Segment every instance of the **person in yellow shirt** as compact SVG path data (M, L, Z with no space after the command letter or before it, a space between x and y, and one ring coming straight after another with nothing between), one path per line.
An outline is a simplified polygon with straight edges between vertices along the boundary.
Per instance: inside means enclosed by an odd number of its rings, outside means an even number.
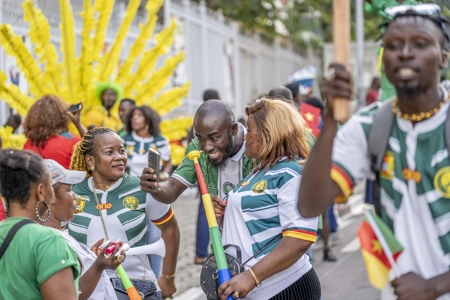
M117 100L121 98L122 94L122 87L115 82L111 81L101 82L97 85L96 92L96 97L99 102L98 105L92 106L86 109L82 119L84 126L89 127L87 126L94 125L97 127L106 127L111 129L115 131L119 131L121 129L122 123L117 113L113 113L111 110Z

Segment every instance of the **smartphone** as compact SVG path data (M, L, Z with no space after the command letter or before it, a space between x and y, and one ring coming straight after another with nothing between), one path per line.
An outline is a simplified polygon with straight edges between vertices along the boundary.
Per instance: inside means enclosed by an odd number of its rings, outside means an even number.
M150 148L148 152L148 167L154 169L154 172L156 176L156 181L159 185L159 181L160 163L160 153L155 150ZM152 187L152 189L156 190L158 188L156 187Z
M68 110L70 111L68 112L75 113L81 110L82 106L82 103L77 103L79 104L74 104L70 106Z

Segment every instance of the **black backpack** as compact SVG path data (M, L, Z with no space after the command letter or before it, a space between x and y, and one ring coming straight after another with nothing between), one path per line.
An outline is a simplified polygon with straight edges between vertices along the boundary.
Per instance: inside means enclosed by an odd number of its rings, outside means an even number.
M368 153L371 164L371 169L377 178L374 180L367 180L366 189L366 202L373 204L376 212L380 217L381 213L380 192L379 179L379 175L387 147L390 134L394 124L395 116L392 110L392 100L391 100L384 103L377 112L374 117L373 122L368 135ZM445 141L447 150L450 156L450 107L447 113L447 117L445 123ZM368 200L368 195L373 195L373 202Z

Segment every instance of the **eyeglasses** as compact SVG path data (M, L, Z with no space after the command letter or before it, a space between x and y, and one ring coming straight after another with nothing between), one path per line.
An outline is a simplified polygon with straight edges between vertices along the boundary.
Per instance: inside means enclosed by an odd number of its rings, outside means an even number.
M437 4L429 3L428 4L410 5L402 5L391 7L385 9L385 14L389 17L394 18L399 15L405 14L410 11L422 16L430 16L437 15L440 27L443 32L445 37L443 25L443 21L440 8Z

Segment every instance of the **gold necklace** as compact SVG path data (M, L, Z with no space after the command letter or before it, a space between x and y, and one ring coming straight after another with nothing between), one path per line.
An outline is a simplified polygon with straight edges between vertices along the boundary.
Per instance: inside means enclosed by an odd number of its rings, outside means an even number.
M114 181L113 183L105 187L105 190L107 190L118 181ZM97 187L94 181L95 180L92 180L93 186L98 189L99 189L98 186Z
M450 99L450 94L446 99L442 100L439 104L439 106L427 112L422 112L418 114L403 114L400 110L398 106L398 98L394 98L396 99L392 102L392 111L397 117L402 118L409 121L415 122L419 122L430 118L437 113L442 106Z

